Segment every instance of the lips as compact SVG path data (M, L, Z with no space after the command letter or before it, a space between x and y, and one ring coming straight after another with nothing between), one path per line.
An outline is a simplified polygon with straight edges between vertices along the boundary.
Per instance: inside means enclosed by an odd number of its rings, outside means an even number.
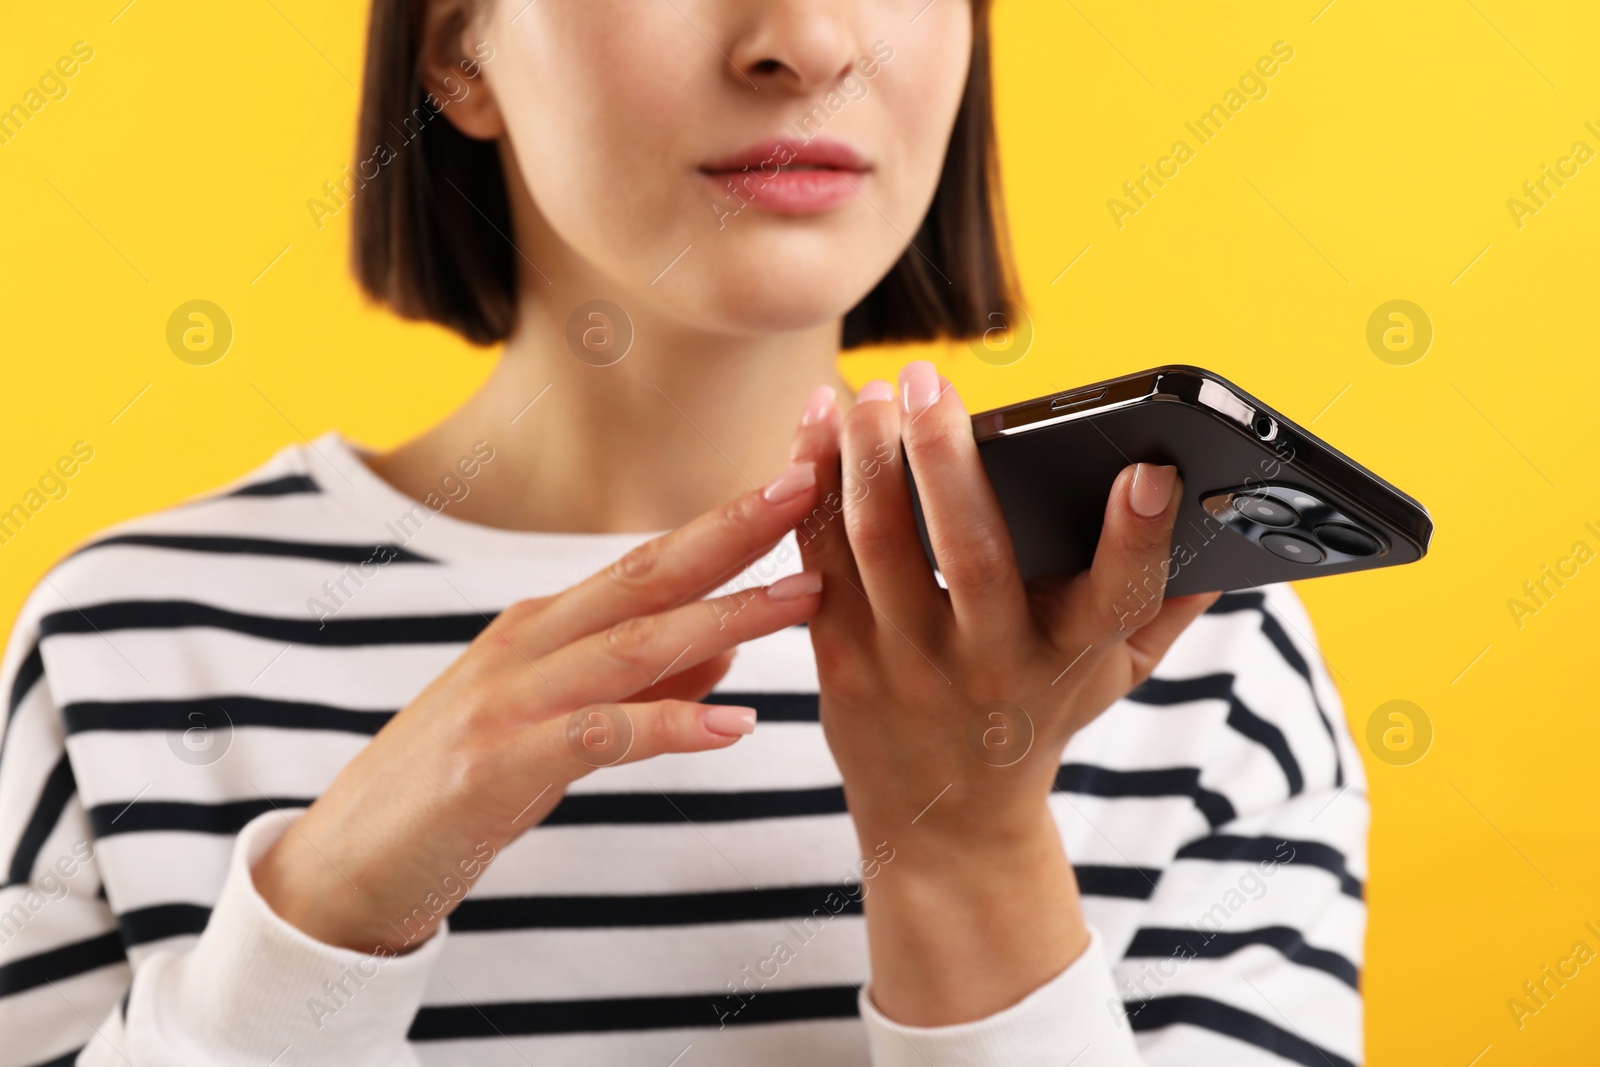
M779 138L766 139L700 168L701 174L719 190L728 212L736 214L748 205L784 214L811 214L827 210L856 195L860 181L873 170L861 154L845 142L832 138L815 137L808 141Z
M783 138L772 138L759 142L716 162L703 166L701 171L713 174L722 173L726 174L763 168L770 172L774 167L836 170L862 174L870 169L861 155L845 142L832 138L815 137L808 141Z

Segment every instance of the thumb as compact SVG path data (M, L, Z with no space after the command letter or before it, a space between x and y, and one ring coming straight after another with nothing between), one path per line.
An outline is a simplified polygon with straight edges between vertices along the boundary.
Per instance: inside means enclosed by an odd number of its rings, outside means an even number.
M1090 568L1070 583L1050 628L1056 640L1064 647L1104 647L1127 638L1160 614L1168 573L1172 530L1182 496L1182 486L1175 467L1140 463L1124 468L1111 487L1099 541Z

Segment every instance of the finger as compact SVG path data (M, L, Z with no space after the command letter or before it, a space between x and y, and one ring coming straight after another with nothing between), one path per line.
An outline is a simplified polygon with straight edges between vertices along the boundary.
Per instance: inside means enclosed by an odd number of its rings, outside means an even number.
M641 544L609 566L544 604L540 610L526 613L513 624L514 637L525 652L548 651L632 617L659 612L705 596L771 550L812 508L817 492L815 466L804 460L793 464L762 489L750 491L726 505L703 514L677 530Z
M1129 637L1127 644L1132 655L1135 674L1135 684L1141 683L1150 676L1180 634L1221 596L1220 591L1164 599L1155 618L1142 626Z
M530 691L535 714L551 714L596 701L617 701L662 682L665 677L715 658L742 643L805 621L819 606L823 577L813 571L788 576L772 584L678 606L660 614L632 616L531 661L537 675Z
M648 702L664 699L677 699L691 701L702 701L729 671L738 649L731 649L710 659L669 675L657 683L629 696L628 702Z
M815 620L817 626L834 627L844 633L857 628L870 613L863 601L861 578L850 548L844 522L844 492L840 464L840 437L843 415L834 401L834 389L820 385L812 392L790 448L793 462L813 462L817 475L815 506L795 528L804 567L825 575L823 598Z
M906 458L913 471L931 545L945 581L958 626L974 630L980 626L1003 639L1026 618L1026 598L1005 520L978 455L969 415L953 388L942 384L931 363L918 361L907 364L899 379L905 417L902 427Z
M845 524L852 553L870 603L901 628L917 621L945 615L949 610L922 545L913 516L910 491L905 478L901 443L901 414L893 386L880 380L866 383L844 420L841 438L841 469L845 494Z
M1121 470L1110 491L1100 538L1090 568L1069 587L1056 641L1064 647L1103 647L1126 638L1156 618L1161 609L1169 565L1171 532L1181 497L1181 487L1175 467L1140 463Z
M607 767L636 762L666 754L700 752L730 747L755 729L757 714L754 708L666 699L648 702L602 703L582 706L571 713L527 728L513 743L521 750L517 755L518 765L544 770L544 777L566 783ZM549 811L535 812L535 822Z

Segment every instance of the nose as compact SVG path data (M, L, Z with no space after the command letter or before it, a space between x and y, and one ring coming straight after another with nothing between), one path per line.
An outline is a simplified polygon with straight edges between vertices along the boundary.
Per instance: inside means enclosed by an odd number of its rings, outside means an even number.
M729 56L733 67L750 83L763 90L770 88L803 94L830 87L847 75L862 51L852 16L859 0L770 0L747 5L747 19Z

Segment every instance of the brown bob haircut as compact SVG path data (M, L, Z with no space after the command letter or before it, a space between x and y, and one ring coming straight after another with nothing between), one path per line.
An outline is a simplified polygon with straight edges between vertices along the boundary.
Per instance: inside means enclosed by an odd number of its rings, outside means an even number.
M436 121L443 106L423 88L420 65L426 0L372 0L354 181L362 191L353 198L353 268L362 289L403 317L436 322L483 346L505 339L513 329L516 311L517 267L505 177L495 143L468 138L447 121ZM844 318L842 345L845 349L871 344L971 337L1012 318L1014 283L1000 195L991 80L989 0L973 0L973 47L968 79L932 205L911 245L887 274Z

